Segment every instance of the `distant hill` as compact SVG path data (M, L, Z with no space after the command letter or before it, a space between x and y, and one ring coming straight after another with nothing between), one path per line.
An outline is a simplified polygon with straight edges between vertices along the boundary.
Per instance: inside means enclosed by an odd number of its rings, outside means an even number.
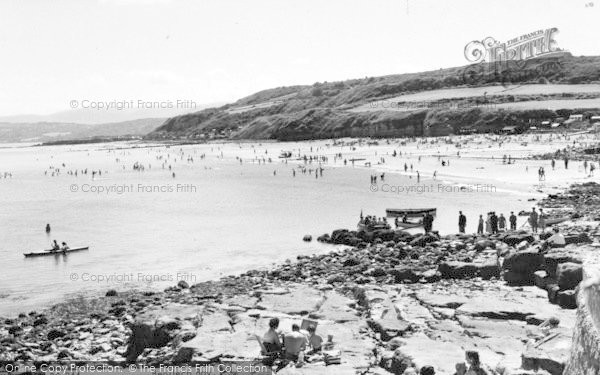
M163 118L150 118L148 119L140 119L129 121L101 124L86 124L51 122L19 123L14 123L0 122L0 142L8 143L23 142L49 142L80 139L85 139L93 137L142 136L151 132L161 125L166 120Z
M515 117L517 124L530 116L528 102L537 102L530 109L540 116L551 114L543 111L543 100L552 100L554 109L564 97L566 108L576 108L580 102L583 109L597 109L596 101L600 99L600 89L587 90L583 96L579 95L579 88L570 85L600 83L600 56L588 57L574 57L566 52L546 57L528 60L525 64L496 67L490 64L479 64L425 72L374 77L335 82L316 83L312 85L284 87L264 90L227 105L171 118L146 137L152 139L186 138L191 139L217 138L293 140L353 136L408 136L456 132L460 126L472 126L487 130L501 127L503 123L500 119ZM416 93L424 93L427 102L402 110L392 108L393 104L402 103ZM452 90L489 86L490 94L465 95ZM515 87L536 84L534 89L512 92ZM559 90L548 91L543 86L560 84ZM489 103L499 104L499 108L486 108ZM511 109L511 103L519 103L518 109ZM445 119L460 119L455 122Z

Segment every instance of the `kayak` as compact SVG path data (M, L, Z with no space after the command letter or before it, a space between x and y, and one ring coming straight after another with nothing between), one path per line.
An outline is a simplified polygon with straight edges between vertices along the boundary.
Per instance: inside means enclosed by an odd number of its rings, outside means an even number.
M45 250L42 252L38 252L24 253L23 255L26 257L48 256L53 255L65 255L68 253L81 251L90 249L88 248L90 247L81 247L77 248L71 248L67 250L55 250L57 251L49 250Z

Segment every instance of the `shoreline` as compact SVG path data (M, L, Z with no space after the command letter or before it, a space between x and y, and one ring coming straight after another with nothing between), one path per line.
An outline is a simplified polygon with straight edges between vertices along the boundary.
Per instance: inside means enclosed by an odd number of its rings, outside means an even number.
M285 325L308 318L319 322L319 329L334 335L334 341L344 354L338 373L360 369L369 373L377 368L391 369L400 364L416 367L430 365L440 369L448 368L422 349L423 345L459 361L456 341L465 324L475 330L488 329L502 336L502 329L518 330L522 336L525 328L537 332L528 339L545 337L539 326L551 317L560 317L559 336L566 342L574 320L574 312L530 301L540 298L538 280L531 270L514 272L506 267L507 259L529 253L542 243L527 232L514 232L498 235L413 235L400 231L386 231L354 243L353 232L337 230L327 237L334 243L355 245L336 249L323 255L303 256L268 269L250 270L243 273L193 285L181 282L160 292L129 291L123 292L108 291L104 297L63 301L40 313L34 312L4 321L0 331L9 326L8 332L15 337L45 335L44 342L82 342L109 336L108 342L83 346L87 353L71 349L50 349L44 360L84 361L105 360L123 364L135 361L142 363L200 363L247 358L248 353L259 351L256 341L241 339L252 332L261 333L270 317L279 317ZM560 225L570 233L568 249L573 255L592 241L582 226L594 209L579 207L581 217ZM570 190L539 202L546 207L569 205ZM16 361L39 358L33 352L43 350L40 345L27 345L30 354L10 350L1 354L20 353ZM165 334L169 339L154 349L148 348L148 329L152 337ZM484 363L495 366L498 355L479 345ZM305 371L319 373L323 368L322 358L305 365ZM508 366L516 367L515 354L501 356ZM487 342L484 337L470 336L471 346ZM378 360L370 362L366 357L371 350L379 351ZM218 339L223 336L238 338L237 345ZM576 255L562 256L559 262L571 260ZM566 300L553 302L572 308ZM192 318L198 314L202 316L200 325ZM513 332L510 340L523 340ZM596 223L594 238L600 236ZM451 321L458 329L447 327ZM396 309L396 317L387 314Z
M565 343L574 323L574 289L554 290L552 298L548 287L556 275L540 275L520 256L538 251L543 242L527 233L518 232L500 235L414 235L399 231L386 231L371 237L360 236L352 231L335 231L323 239L344 246L320 255L300 255L293 261L276 264L192 285L181 283L159 292L138 290L107 291L105 296L94 297L86 296L62 301L38 312L23 313L15 318L2 318L0 330L9 349L0 353L0 360L21 361L98 361L157 363L181 363L255 358L259 352L256 341L246 339L249 333L262 334L270 317L280 317L284 329L303 319L315 319L321 332L332 332L337 346L344 355L337 373L391 371L393 366L418 367L432 365L441 371L450 368L438 360L446 357L460 362L466 347L478 348L485 364L495 365L503 361L513 369L527 348L522 341L539 339L545 334L539 326L552 317L560 316L559 335ZM580 217L573 217L560 227L573 233L568 255L557 254L558 263L578 260L577 253L599 235L597 222L589 232ZM534 203L560 212L570 202L573 188L556 187L563 192ZM488 339L497 335L514 344L503 357L497 354L504 346ZM317 358L305 367L306 372L322 373L324 358ZM515 257L525 269L514 270L504 265L509 257ZM585 200L576 207L589 219L595 206L587 207ZM148 332L169 340L148 346ZM208 344L199 337L211 337ZM470 330L478 334L464 336ZM430 348L437 358L423 348ZM555 303L570 309L559 309Z

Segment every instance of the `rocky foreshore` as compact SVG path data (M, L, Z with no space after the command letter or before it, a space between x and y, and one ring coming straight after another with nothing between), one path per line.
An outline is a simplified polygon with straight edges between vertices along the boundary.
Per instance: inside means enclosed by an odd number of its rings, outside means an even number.
M572 187L563 194L550 196L539 203L553 216L569 215L570 219L558 225L568 241L564 248L550 248L545 240L547 233L536 235L523 231L481 236L469 235L440 236L436 234L414 235L401 231L385 230L368 234L347 230L337 230L319 237L320 241L339 245L330 254L303 256L269 270L253 270L240 275L190 286L182 282L161 292L107 292L105 298L69 300L42 312L32 312L0 321L0 360L32 362L77 361L81 362L106 361L113 363L192 363L240 360L260 361L260 347L253 334L263 336L270 318L278 317L284 330L306 318L318 322L317 333L333 337L333 348L341 353L341 364L327 365L324 356L314 356L302 367L286 367L279 373L384 374L416 374L422 367L432 366L438 374L454 374L455 363L464 361L464 350L477 350L486 366L502 374L561 374L568 354L575 317L576 291L582 276L581 265L584 254L594 254L598 248L599 228L600 184L585 184Z

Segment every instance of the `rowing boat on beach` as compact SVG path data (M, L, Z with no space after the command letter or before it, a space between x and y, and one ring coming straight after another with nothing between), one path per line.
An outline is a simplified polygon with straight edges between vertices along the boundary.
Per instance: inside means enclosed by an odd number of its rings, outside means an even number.
M398 222L397 227L397 228L404 229L409 229L423 227L423 223L421 222Z
M24 253L23 255L26 257L51 256L49 255L65 255L68 253L82 251L87 250L90 248L88 247L80 247L78 248L73 248L66 250L45 250L41 252L36 252Z
M437 216L436 215L437 208L422 208L420 209L416 208L412 209L409 208L405 209L386 209L386 213L387 217L421 217L428 213L433 216Z

